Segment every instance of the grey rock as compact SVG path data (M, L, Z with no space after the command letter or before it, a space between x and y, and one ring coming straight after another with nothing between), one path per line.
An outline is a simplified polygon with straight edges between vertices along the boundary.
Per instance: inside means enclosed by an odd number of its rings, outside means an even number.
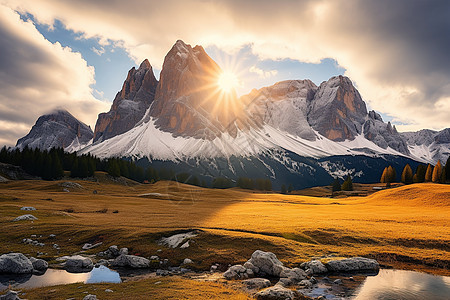
M30 214L26 214L15 218L13 221L19 221L28 220L35 221L33 220L38 220L38 218Z
M158 269L157 268L156 275L159 276L166 276L170 275L170 272L168 270Z
M326 263L325 265L329 271L336 272L343 272L366 271L372 271L379 270L379 264L376 260L367 258L359 257L350 258L338 260L332 260Z
M275 286L267 288L261 291L260 291L255 295L257 300L291 300L295 298L295 293L291 290L279 285L275 285Z
M119 253L119 249L118 246L114 245L111 246L107 249L111 252L112 256L116 257L120 255Z
M89 258L78 255L68 257L64 265L64 268L69 272L87 272L93 269L94 266L92 260Z
M119 255L128 255L129 253L128 248L127 248L123 247L125 248L120 248L119 253Z
M83 189L83 186L75 182L71 182L69 181L67 182L63 182L58 185L62 187L64 188L73 189Z
M309 280L308 280L304 279L306 280L301 280L299 283L299 285L305 288L309 288L312 287L313 283Z
M322 262L318 260L313 260L302 264L301 266L306 269L310 269L313 275L314 274L320 274L328 272L328 270Z
M41 272L42 272L48 269L48 265L47 261L46 261L42 259L37 259L33 257L31 257L30 260L32 264L34 270Z
M363 126L365 138L373 142L377 145L384 149L389 147L401 153L406 154L410 154L406 141L401 134L397 132L396 128L389 122L387 124L383 122L378 114L373 111L370 111L367 119Z
M114 266L118 267L135 268L149 268L150 266L150 262L147 258L131 255L120 255L113 261L111 265Z
M86 295L83 299L84 300L97 300L97 296L95 295L90 294Z
M33 266L30 260L26 256L21 253L7 253L9 254L4 254L0 256L0 273L24 274L31 273L33 272Z
M240 265L233 265L235 266L231 266L225 273L224 271L223 277L228 280L239 279L245 279L249 278L249 275L248 270L252 271L250 269L246 269L244 266Z
M82 248L83 250L87 250L92 249L101 245L102 243L103 242L98 242L100 243L92 244L88 243L84 244Z
M258 290L271 286L271 281L265 278L251 278L253 279L249 279L243 280L243 284L245 284L248 289L254 289Z
M185 258L183 262L183 264L193 264L193 261L191 259L187 258Z
M251 269L255 274L259 273L259 267L258 267L254 265L249 261L247 261L243 266L247 269Z
M20 210L29 211L34 211L37 209L33 207L21 207Z
M30 148L38 148L42 150L48 150L54 147L67 149L70 146L74 147L88 143L93 137L93 133L90 127L78 120L68 112L64 110L57 110L56 112L39 117L35 124L27 135L20 139L18 141L16 146L20 149L24 149L26 145Z
M110 293L114 291L110 289L105 289L105 292Z
M4 295L0 295L0 300L21 300L18 295L18 292L10 290L5 294Z
M276 255L270 252L265 252L260 250L256 250L252 255L248 262L259 269L257 274L264 275L280 277L279 276L284 267L282 263L277 259Z
M159 260L159 257L155 255L153 256L152 257L151 255L150 260L154 261L152 260Z
M332 282L335 284L342 284L342 280L341 279L337 279Z

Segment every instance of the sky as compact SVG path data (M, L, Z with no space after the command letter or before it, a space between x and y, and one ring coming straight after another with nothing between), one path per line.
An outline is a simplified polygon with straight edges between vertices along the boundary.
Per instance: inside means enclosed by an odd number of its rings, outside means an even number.
M178 38L191 45L202 45L206 51L222 68L237 73L240 83L236 91L241 95L248 93L251 89L271 85L280 80L295 79L310 79L318 85L333 76L342 75L350 77L369 107L381 113L384 119L396 124L399 131L411 131L426 128L439 130L450 126L450 1L427 0L345 0L255 1L235 0L223 1L201 0L166 1L46 0L0 0L0 145L14 146L18 138L26 134L39 116L57 108L64 108L93 128L98 114L109 110L116 93L120 90L129 69L148 58L158 79L165 56Z

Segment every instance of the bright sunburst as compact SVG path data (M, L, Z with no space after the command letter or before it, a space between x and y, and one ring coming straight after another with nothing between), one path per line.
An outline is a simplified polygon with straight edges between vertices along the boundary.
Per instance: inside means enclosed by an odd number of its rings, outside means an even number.
M226 93L232 92L239 84L239 82L236 75L233 73L229 71L224 71L219 75L217 84L222 91Z

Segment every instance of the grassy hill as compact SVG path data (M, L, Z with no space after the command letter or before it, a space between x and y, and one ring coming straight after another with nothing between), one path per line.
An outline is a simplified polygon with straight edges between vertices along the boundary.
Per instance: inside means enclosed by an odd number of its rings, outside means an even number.
M449 231L450 199L450 185L416 184L378 192L366 197L351 197L339 199L269 193L258 193L235 189L222 190L202 188L171 182L159 182L155 184L138 184L128 181L115 181L105 176L97 182L87 181L72 181L82 186L62 184L66 181L12 181L0 184L0 253L17 251L33 255L38 251L46 253L48 260L80 251L84 243L104 242L102 247L88 251L93 254L113 244L130 248L132 253L147 256L158 254L161 258L168 258L175 266L187 257L195 261L194 268L206 270L213 263L219 263L225 266L246 261L254 250L259 249L274 252L287 266L294 266L313 257L331 254L342 256L366 256L376 258L383 264L401 268L421 270L448 275L450 266L450 236ZM192 229L200 230L188 249L170 249L157 244L157 240L172 233ZM28 221L12 222L14 218L25 213L19 210L23 206L34 206L38 210L31 213L40 219L33 222ZM33 234L42 235L39 241L45 243L44 247L25 245L21 241ZM61 246L59 251L52 247L53 242ZM48 234L56 234L56 238L50 239Z

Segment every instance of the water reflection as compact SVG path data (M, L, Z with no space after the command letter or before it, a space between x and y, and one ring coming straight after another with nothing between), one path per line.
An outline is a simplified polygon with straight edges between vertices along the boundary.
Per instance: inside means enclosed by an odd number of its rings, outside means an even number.
M369 276L355 292L355 300L369 299L380 300L396 299L421 300L425 299L448 300L450 296L450 277L441 276L437 276L410 271L398 270L380 270L379 275L372 277Z
M100 266L87 273L70 273L64 270L48 269L43 275L20 275L0 274L0 290L6 289L10 284L12 288L30 288L63 284L67 284L80 282L87 283L98 283L102 282L115 283L120 283L121 279L119 273L104 266Z

